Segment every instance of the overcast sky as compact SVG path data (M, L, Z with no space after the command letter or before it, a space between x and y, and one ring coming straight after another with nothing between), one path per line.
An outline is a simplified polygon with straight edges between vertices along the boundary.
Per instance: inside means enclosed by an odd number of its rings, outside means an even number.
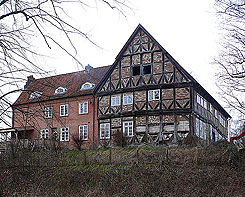
M106 5L98 4L96 8L86 8L82 9L78 7L71 7L69 8L72 19L72 23L78 24L84 32L88 32L91 37L102 49L94 46L86 40L79 38L75 41L78 46L78 57L84 66L88 64L94 67L109 65L113 64L115 58L119 52L140 22L146 29L174 58L214 97L219 100L215 86L215 66L211 64L215 55L217 55L220 36L218 29L218 24L213 7L214 5L214 0L177 0L173 1L165 0L131 0L130 6L133 10L127 10L126 14L126 18L115 11L111 11ZM76 71L82 69L78 66L69 58L64 56L64 54L57 51L51 52L47 50L48 54L57 58L46 60L46 63L52 68L56 69L56 74Z

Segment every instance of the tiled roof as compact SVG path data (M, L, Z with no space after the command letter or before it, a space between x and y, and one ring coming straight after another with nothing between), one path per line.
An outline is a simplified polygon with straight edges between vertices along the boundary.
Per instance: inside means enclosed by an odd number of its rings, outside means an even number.
M100 67L91 69L89 72L83 71L81 71L53 76L44 78L36 79L33 80L21 94L14 104L15 105L23 104L27 103L31 103L39 101L44 101L52 99L56 99L61 98L78 96L83 95L92 94L94 90L99 83L100 81L108 70L110 66L103 66L105 67ZM80 90L82 85L87 82L94 84L95 84L95 87L91 89L81 90ZM54 94L56 89L60 87L62 87L67 89L67 91L63 94ZM29 99L32 92L42 92L42 94L39 98Z

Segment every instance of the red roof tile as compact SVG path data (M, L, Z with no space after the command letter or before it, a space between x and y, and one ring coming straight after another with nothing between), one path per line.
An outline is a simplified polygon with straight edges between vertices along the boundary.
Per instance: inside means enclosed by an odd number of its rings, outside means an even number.
M17 105L27 103L31 103L39 101L45 101L47 100L61 98L77 96L89 94L92 94L94 89L98 84L110 67L111 66L105 66L103 67L94 68L89 72L81 71L70 73L53 76L44 78L36 79L29 84L25 90L21 94L14 104L15 105ZM82 85L87 82L89 82L96 85L93 89L84 90L80 90ZM42 93L41 97L33 99L29 99L31 94L32 93L36 91L38 92L42 92ZM67 89L67 91L63 94L54 94L56 89L59 87L62 87Z

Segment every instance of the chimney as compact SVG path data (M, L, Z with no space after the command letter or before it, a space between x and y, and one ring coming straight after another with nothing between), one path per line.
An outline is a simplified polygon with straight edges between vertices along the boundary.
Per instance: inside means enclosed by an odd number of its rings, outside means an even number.
M90 72L93 68L92 65L91 67L89 63L86 67L85 65L85 69L84 72L85 74Z
M24 87L24 89L27 89L28 87L31 83L31 82L35 80L36 79L32 76L34 75L31 75L27 77L27 81Z

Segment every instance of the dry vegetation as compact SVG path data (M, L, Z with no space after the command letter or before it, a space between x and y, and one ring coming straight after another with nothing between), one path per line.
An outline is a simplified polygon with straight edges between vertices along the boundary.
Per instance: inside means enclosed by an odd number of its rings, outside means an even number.
M129 149L114 149L73 151L17 152L13 154L1 154L0 159L0 196L108 196L245 196L245 175L244 154L236 152L232 147L227 147L220 146L216 147L182 148L151 148Z

